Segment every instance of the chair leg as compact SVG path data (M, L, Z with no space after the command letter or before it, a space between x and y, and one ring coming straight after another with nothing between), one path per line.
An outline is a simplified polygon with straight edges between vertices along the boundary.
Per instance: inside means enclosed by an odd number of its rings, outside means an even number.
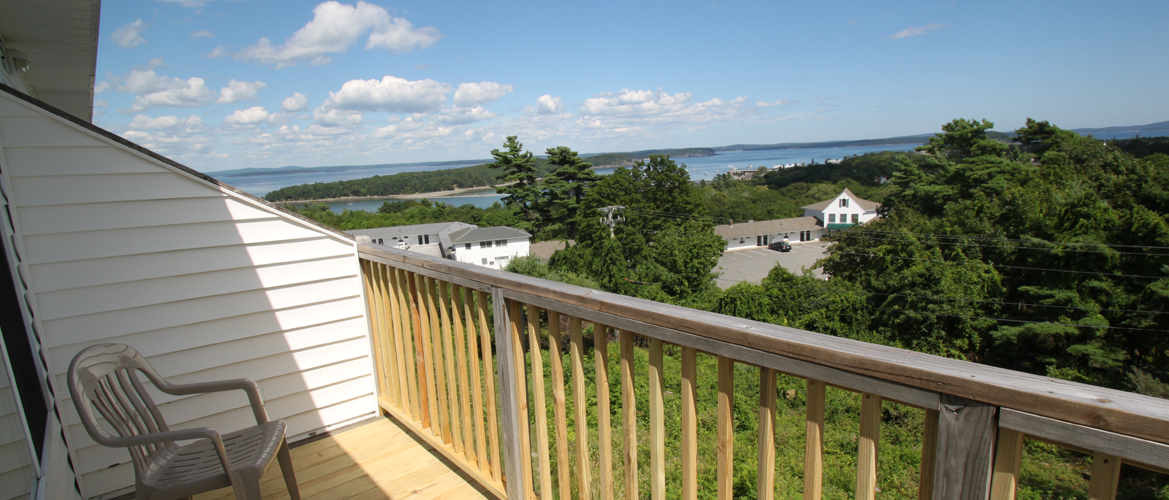
M248 472L236 472L231 479L234 493L237 500L262 500L262 492L260 484L261 475L248 470Z
M298 486L296 480L287 440L285 438L278 449L277 456L286 485L291 500L300 500L300 496Z

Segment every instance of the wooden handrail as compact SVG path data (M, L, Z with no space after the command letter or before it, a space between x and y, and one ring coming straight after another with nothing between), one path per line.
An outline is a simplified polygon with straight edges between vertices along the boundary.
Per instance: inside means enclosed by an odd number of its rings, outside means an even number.
M389 248L360 245L359 257L483 291L495 289L538 297L561 305L599 313L706 339L722 344L779 356L924 391L949 395L1165 444L1169 442L1169 401L1137 394L1066 381L847 339L681 307L554 282Z

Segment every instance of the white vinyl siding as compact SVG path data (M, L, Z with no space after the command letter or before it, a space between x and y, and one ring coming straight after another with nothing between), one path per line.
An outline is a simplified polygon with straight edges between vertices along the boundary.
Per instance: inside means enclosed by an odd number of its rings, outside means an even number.
M29 499L37 479L36 472L28 440L20 414L16 394L10 380L6 359L0 359L0 499Z
M98 342L124 342L141 351L163 375L180 383L248 377L258 382L271 418L287 420L290 441L377 415L365 307L355 247L348 239L216 185L0 93L0 156L17 234L16 240L39 340L44 347L72 461L85 497L128 492L134 481L127 451L96 446L82 428L64 385L68 363L79 350ZM175 428L211 426L226 431L253 424L254 419L242 392L182 397L154 394L167 421Z

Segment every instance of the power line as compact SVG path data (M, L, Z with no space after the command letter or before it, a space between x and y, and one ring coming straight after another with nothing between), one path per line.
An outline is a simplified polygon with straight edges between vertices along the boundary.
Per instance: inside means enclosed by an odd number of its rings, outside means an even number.
M1074 309L1088 311L1089 308L1074 306L1067 306L1047 304L1039 304L1015 302L994 301L953 297L939 297L903 294L872 292L863 292L870 295L896 297L917 298L936 300L942 300L1006 305L1007 306L1020 306L1067 309ZM1159 314L1169 314L1169 312L1161 311L1136 310L1108 308L1098 308L1099 311L1119 312L1126 313Z
M1133 245L1110 244L1095 242L1074 242L1068 241L1052 242L1040 239L1019 239L1000 237L993 237L970 235L954 235L934 233L903 232L901 231L884 231L875 229L859 228L854 229L849 229L847 233L841 234L857 234L862 233L875 234L906 235L925 236L938 238L979 240L988 241L999 241L1018 242L1032 244L1036 244L1037 242L1056 243L1066 245L1081 245L1100 246L1114 248L1129 248L1148 249L1169 250L1169 246Z
M1098 275L1121 278L1160 279L1169 278L1169 276L1155 276L1133 275L1118 273L1112 273L1096 271L1087 271L1041 268L1025 266L1016 266L992 264L974 260L969 263L978 263L997 268L1051 272L1056 272L1078 274ZM942 260L894 256L870 253L852 252L836 252L834 254L866 256L872 258L878 257L903 260L908 260L939 263L945 263L962 264L962 262L958 262Z
M1083 328L1110 329L1165 333L1169 333L1169 330L1154 329L1134 327L1124 327L1097 325L1087 325L1068 323L1061 323L1045 321L1024 320L1007 318L999 318L940 313L902 309L890 309L884 308L866 307L867 309L885 311L924 314L939 316L955 317L969 319L1002 321L1029 324L1043 324Z
M1055 250L1069 252L1080 252L1080 254L1102 254L1131 255L1149 257L1169 257L1169 254L1144 254L1144 252L1125 251L1115 250L1110 251L1104 250L1086 250L1062 248L1056 248L1056 246L1009 246L1009 248L1003 248L1003 250L1045 250L1050 251ZM930 245L979 246L977 248L1000 248L996 245L964 242L931 242L927 243L918 241L923 244ZM875 235L864 235L868 238L876 238L885 239L885 241L894 241L896 235L890 234L877 234ZM852 234L842 234L842 236L847 237L860 234L867 234L865 230L853 231ZM905 234L902 232L901 236L908 236L913 234ZM1152 250L1156 246L1147 246ZM1004 238L1003 241L1011 241ZM1061 242L1057 244L1065 244Z

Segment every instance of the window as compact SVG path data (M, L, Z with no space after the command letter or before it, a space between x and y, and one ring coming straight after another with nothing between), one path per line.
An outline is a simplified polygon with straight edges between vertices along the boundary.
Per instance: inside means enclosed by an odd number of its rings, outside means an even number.
M486 258L482 258L482 265L486 266L488 263L488 259Z
M835 223L836 221L836 214L829 214L829 218L828 222L831 223Z
M481 249L482 248L490 248L494 245L492 245L492 241L484 241L479 243Z
M859 223L859 215L857 214L852 214L851 217L851 221L854 225L855 224Z
M849 205L849 200L846 198L841 198L839 201L839 206L843 208L847 208Z
M471 250L472 248L472 244L470 243L466 243L465 245L465 249L467 250Z
M495 245L500 247L504 247L507 246L507 240L505 239L503 240L495 240Z
M423 244L423 237L424 236L420 235L418 237L418 244L421 245Z
M380 237L377 241L377 242L379 245L383 244L383 239L381 238Z

